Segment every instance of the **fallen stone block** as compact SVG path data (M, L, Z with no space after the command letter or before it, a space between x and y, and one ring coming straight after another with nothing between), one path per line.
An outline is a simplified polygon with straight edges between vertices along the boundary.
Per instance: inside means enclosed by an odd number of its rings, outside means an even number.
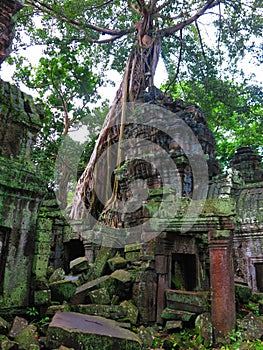
M52 301L59 301L61 302L65 300L65 301L69 301L74 295L76 291L76 286L74 282L66 280L61 280L63 281L58 281L50 284L51 296Z
M71 347L80 350L90 349L117 350L142 350L142 344L137 335L130 331L119 326L117 322L100 317L84 315L83 314L68 312L70 313L57 313L53 318L49 326L47 333L47 345L51 348L58 348L62 345L67 347Z
M91 291L95 289L100 287L101 284L110 278L109 276L103 276L101 277L96 279L85 283L77 288L75 294L71 300L72 304L84 304L87 302L88 294Z
M195 321L195 328L197 333L201 335L202 339L204 339L205 344L211 344L213 341L213 330L210 313L204 313L199 315L198 315Z
M89 296L91 300L92 304L98 304L107 305L111 303L111 301L110 296L106 288L99 288L101 289L94 290L89 293Z
M8 332L11 326L6 320L1 317L0 318L0 334L2 335L6 335Z
M66 274L65 273L64 269L63 268L59 268L55 270L54 271L50 277L49 279L49 283L51 283L63 280Z
M156 331L151 327L149 327L145 328L144 326L140 326L138 330L138 336L139 336L143 343L143 348L146 349L151 349L154 341L155 335L156 337Z
M38 346L38 342L35 336L37 331L37 329L36 327L32 325L29 325L24 328L15 336L14 341L19 344L19 349L23 350L27 350L31 348L31 345L35 345Z
M131 275L128 271L122 270L115 270L110 276L114 283L115 284L113 284L115 288L113 292L114 294L118 296L120 300L126 300L130 298L131 298L131 290L132 284L131 279Z
M12 338L13 338L24 328L28 325L28 321L22 317L16 316L13 321L13 323L9 333L9 337Z
M78 304L80 305L73 306L71 311L73 311L84 314L89 315L98 316L115 320L122 320L127 318L127 309L120 305L103 305L97 304L99 305L93 304L88 304L84 305L82 304Z
M65 301L62 305L52 305L47 308L45 315L51 317L52 317L58 312L67 312L71 311L69 304L68 305Z
M175 321L167 321L165 325L165 329L168 331L182 329L182 321L178 321L179 320Z
M7 338L7 339L0 341L0 349L3 350L19 350L19 346L18 343L14 342Z
M250 313L246 315L243 319L239 320L237 320L237 325L241 330L242 328L242 335L243 339L249 340L258 339L262 338L263 334L263 323L260 318L256 316L251 312Z
M196 315L197 314L186 311L176 310L166 307L163 311L161 317L166 320L180 320L186 322L187 322L193 319Z
M126 268L128 261L122 257L118 256L117 256L108 260L108 264L111 270L112 271L113 271Z
M78 287L79 286L84 283L85 283L85 281L82 276L82 274L80 275L74 275L76 276L70 275L66 275L64 279L64 280L71 281Z
M131 281L131 276L129 272L125 270L118 270L114 271L111 275L111 277L123 283L126 283Z
M70 270L73 275L81 273L88 270L90 268L88 259L85 257L80 257L75 259L71 261L70 262Z
M131 322L131 324L135 325L137 324L138 314L138 308L131 302L133 301L124 301L119 305L121 306L125 309L127 310L127 315L126 319Z
M208 292L196 292L176 290L166 290L166 294L167 306L178 310L182 310L197 313L203 313L209 310L208 300L209 294Z
M95 278L98 278L102 276L107 271L108 265L108 260L114 256L116 252L116 249L111 248L104 246L99 250L99 251L96 259L94 265L94 274Z
M51 292L48 288L48 290L39 290L34 292L34 304L37 306L43 305L47 305L50 304L51 298Z

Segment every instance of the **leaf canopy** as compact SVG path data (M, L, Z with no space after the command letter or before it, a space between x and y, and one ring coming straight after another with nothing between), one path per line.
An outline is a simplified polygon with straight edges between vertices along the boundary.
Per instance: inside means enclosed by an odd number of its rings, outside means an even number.
M151 38L159 37L162 41L161 55L168 73L168 81L164 89L176 96L180 96L200 104L206 113L209 122L217 137L219 158L224 161L232 155L234 147L244 144L251 144L258 150L262 145L262 87L242 70L240 63L245 57L249 57L255 65L260 65L263 60L262 50L263 4L261 0L236 1L224 0L178 0L130 0L126 1L108 0L89 1L85 0L25 0L23 10L17 14L17 35L13 54L10 59L10 63L16 63L17 67L15 75L18 82L22 82L30 88L38 91L41 102L46 102L47 112L43 127L48 140L64 133L84 116L88 114L88 103L99 99L96 93L99 86L107 81L106 70L115 69L120 73L124 72L129 53L146 34ZM42 57L36 65L27 61L23 56L24 51L33 46L42 48ZM139 33L143 21L152 23L146 33Z

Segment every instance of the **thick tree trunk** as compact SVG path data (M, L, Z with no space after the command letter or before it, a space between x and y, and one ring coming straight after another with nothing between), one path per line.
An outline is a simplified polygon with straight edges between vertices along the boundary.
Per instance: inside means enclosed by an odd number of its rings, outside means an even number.
M106 151L114 144L119 144L122 138L125 121L125 114L124 110L127 102L135 102L141 99L145 90L150 89L153 85L153 80L160 53L161 45L161 38L152 36L148 34L153 32L152 23L147 16L140 24L138 28L138 42L135 48L129 57L123 79L117 92L113 103L106 118L89 163L78 182L70 214L70 219L75 220L84 219L88 212L96 221L105 208L105 204L114 201L113 195L116 190L117 184L116 179L112 179L112 173L109 173L109 166L113 164L117 167L119 166L120 149L118 146L118 152ZM108 167L101 170L96 170L96 164L103 152L107 154Z
M0 37L0 65L9 55L11 51L11 47L14 36L14 32L13 28L14 26L14 22L12 16L14 16L21 8L22 10L22 2L18 0L4 0L0 1Z

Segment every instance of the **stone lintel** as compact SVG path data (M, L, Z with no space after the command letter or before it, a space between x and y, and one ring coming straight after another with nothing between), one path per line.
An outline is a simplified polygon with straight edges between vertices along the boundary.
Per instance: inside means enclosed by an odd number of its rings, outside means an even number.
M214 231L209 231L208 236L208 240L210 245L215 244L220 244L221 246L225 244L226 246L228 245L230 240L232 239L233 235L232 231L228 230L212 230Z

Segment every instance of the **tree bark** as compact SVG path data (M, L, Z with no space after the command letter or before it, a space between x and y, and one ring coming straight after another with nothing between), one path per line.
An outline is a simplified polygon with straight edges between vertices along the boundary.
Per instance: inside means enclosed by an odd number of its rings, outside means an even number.
M76 188L75 195L71 208L69 208L71 219L76 220L83 219L86 213L91 214L96 220L104 209L104 203L112 202L112 200L108 185L112 185L112 181L111 176L106 169L103 174L96 174L95 166L105 149L109 148L114 143L120 143L125 123L125 115L123 106L128 102L135 102L139 100L146 89L153 87L153 80L161 49L161 38L165 36L169 36L191 24L204 14L207 10L217 6L221 0L209 0L192 16L182 20L176 24L166 28L158 29L158 19L153 20L154 15L157 18L160 10L171 2L167 1L157 9L157 0L150 1L147 8L143 0L137 0L138 7L130 3L130 7L134 9L137 13L142 15L142 20L135 26L137 30L137 42L129 57L123 79L118 90L114 101L106 118L92 155L88 165L81 177ZM107 157L118 167L120 157L116 154L108 154ZM113 192L116 191L116 179L114 185ZM101 177L102 182L96 184ZM104 198L101 203L98 198ZM116 125L121 125L117 129ZM95 186L99 192L95 191Z
M0 3L0 21L1 25L0 36L0 66L4 60L8 57L11 52L11 47L14 36L14 22L12 16L14 16L18 11L22 9L22 4L20 1L14 0L2 0Z
M155 29L148 12L137 27L137 42L134 49L129 56L125 71L123 78L112 105L106 118L88 165L79 180L76 189L72 205L70 209L70 219L75 220L83 219L87 213L91 214L96 220L105 208L104 203L115 202L108 190L110 185L115 187L114 193L117 185L117 180L111 181L112 174L108 173L109 166L105 169L103 174L96 173L95 165L98 160L104 151L112 145L121 141L125 122L125 114L124 109L127 102L135 102L142 98L144 91L152 88L154 77L160 54L161 46L161 37L153 35ZM109 153L107 157L110 162L118 167L118 163L120 148L116 154ZM98 198L103 198L103 204ZM104 179L99 183L95 182Z

